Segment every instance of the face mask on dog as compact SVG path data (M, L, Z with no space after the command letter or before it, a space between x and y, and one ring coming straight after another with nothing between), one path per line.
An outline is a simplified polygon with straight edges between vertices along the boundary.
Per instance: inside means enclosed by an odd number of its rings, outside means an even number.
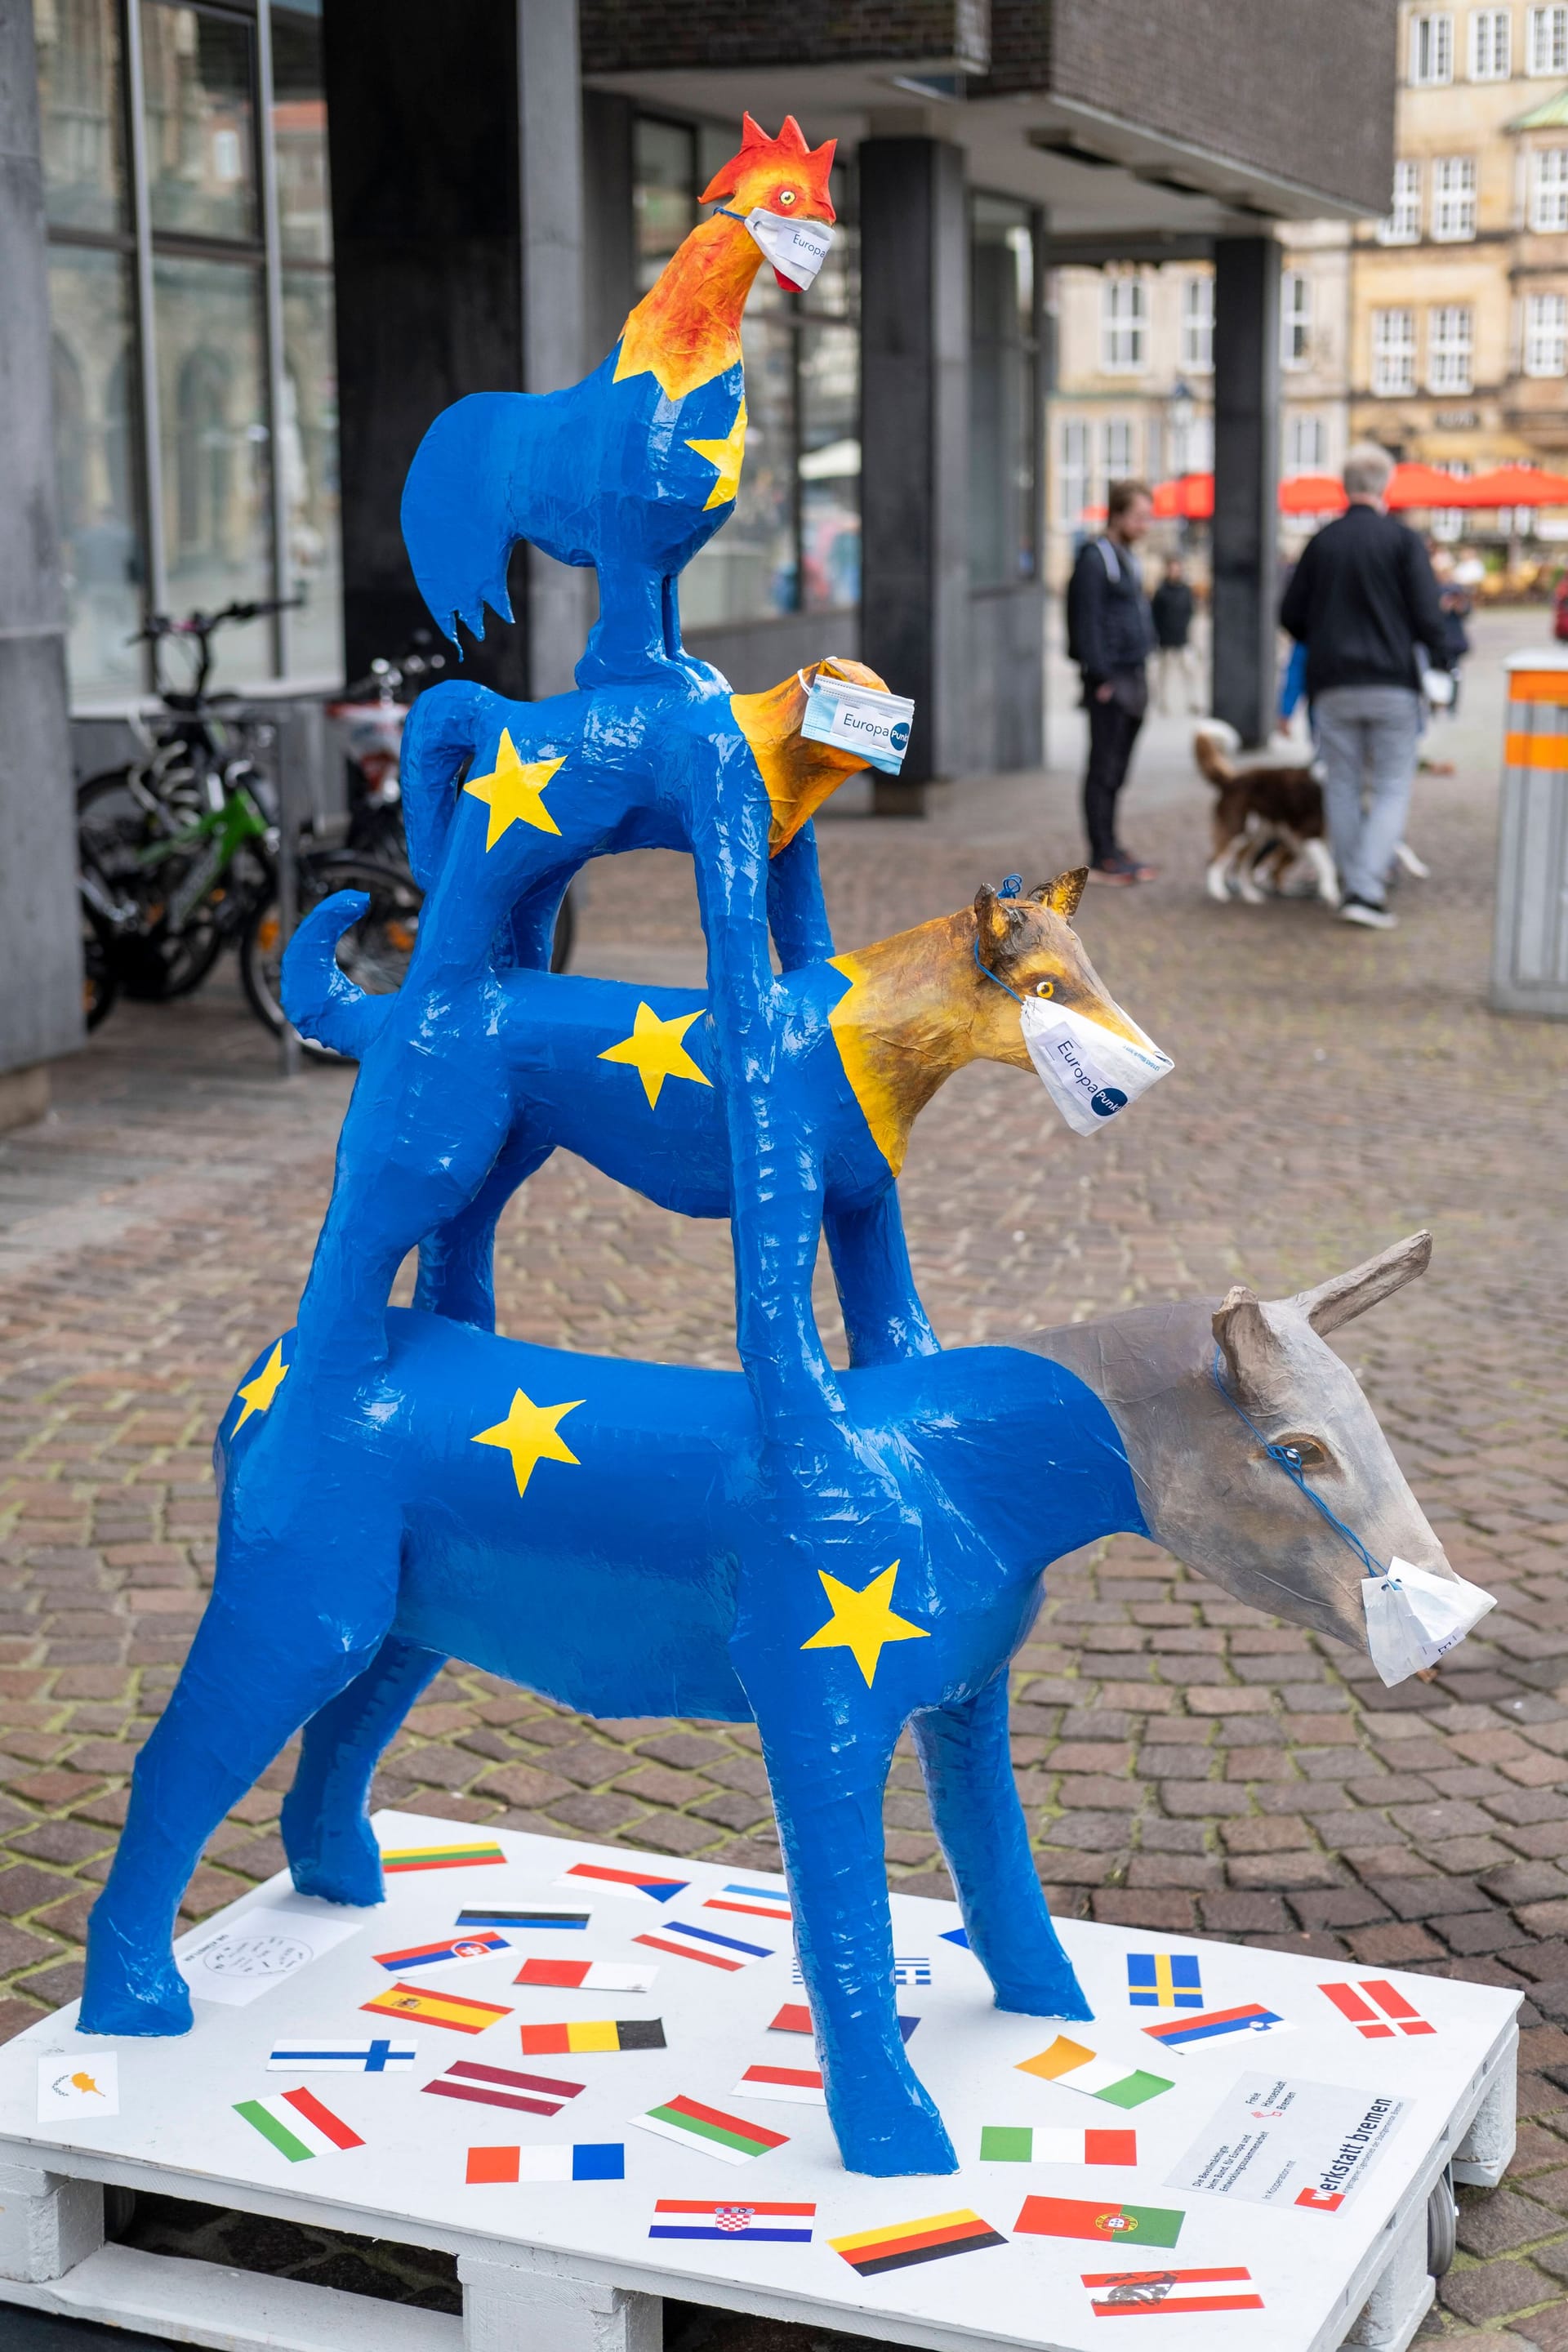
M1466 1580L1440 1578L1394 1557L1385 1576L1363 1578L1361 1589L1366 1618L1369 1653L1384 1685L1391 1688L1416 1672L1433 1666L1465 1636L1495 1603L1495 1598Z
M1094 1135L1173 1067L1173 1062L1138 1029L1136 1045L1101 1024L1050 1000L1029 995L1021 1002L1020 1021L1028 1055L1051 1099L1069 1127L1081 1135Z
M834 232L829 225L810 218L791 219L759 205L745 216L744 225L773 268L800 291L810 289L831 247Z

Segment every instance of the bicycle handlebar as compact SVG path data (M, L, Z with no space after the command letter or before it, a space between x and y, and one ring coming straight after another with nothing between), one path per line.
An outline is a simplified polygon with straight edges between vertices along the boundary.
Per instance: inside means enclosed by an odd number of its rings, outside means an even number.
M302 605L305 600L301 594L290 598L236 602L209 614L195 609L180 621L166 614L153 614L144 627L125 641L129 644L154 642L172 636L192 636L203 643L225 622L245 622Z

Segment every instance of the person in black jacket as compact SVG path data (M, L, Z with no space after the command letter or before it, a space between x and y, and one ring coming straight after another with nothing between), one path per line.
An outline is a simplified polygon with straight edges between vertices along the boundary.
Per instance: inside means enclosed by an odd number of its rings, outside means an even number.
M1280 605L1282 625L1307 650L1306 687L1324 769L1324 799L1331 843L1342 889L1341 919L1370 928L1390 929L1397 919L1384 905L1387 876L1405 830L1422 727L1422 670L1450 668L1448 634L1428 557L1419 538L1384 511L1384 499L1394 461L1374 444L1351 449L1342 473L1349 501L1347 512L1319 532L1303 551Z
M1151 600L1151 613L1158 647L1158 697L1161 712L1169 709L1169 690L1173 675L1184 684L1188 715L1202 708L1196 671L1196 648L1190 643L1195 600L1180 558L1173 556L1167 561L1161 581Z
M1152 520L1152 499L1145 484L1121 480L1109 486L1107 533L1080 549L1069 583L1067 606L1068 655L1080 669L1089 739L1083 794L1091 878L1122 886L1152 878L1156 869L1138 863L1117 845L1116 803L1147 707L1147 658L1155 646L1153 625L1134 551Z

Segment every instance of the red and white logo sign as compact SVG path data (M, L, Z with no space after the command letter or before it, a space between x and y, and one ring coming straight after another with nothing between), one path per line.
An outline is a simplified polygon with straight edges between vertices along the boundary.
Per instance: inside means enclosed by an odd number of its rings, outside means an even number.
M1319 1989L1367 2041L1395 2037L1397 2033L1414 2036L1432 2034L1436 2031L1387 1980L1371 1979L1353 1984L1346 1982L1323 1984Z
M1336 2211L1344 2202L1343 2192L1321 2192L1307 2187L1299 2193L1295 2200L1296 2206L1326 2211Z

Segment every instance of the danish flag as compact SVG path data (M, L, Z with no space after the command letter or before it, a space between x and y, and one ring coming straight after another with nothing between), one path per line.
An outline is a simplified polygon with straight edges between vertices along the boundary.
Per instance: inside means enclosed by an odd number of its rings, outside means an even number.
M1321 1985L1320 1990L1366 2040L1394 2038L1396 2032L1412 2037L1436 2032L1388 1981L1373 1979L1354 1985L1345 1982Z

